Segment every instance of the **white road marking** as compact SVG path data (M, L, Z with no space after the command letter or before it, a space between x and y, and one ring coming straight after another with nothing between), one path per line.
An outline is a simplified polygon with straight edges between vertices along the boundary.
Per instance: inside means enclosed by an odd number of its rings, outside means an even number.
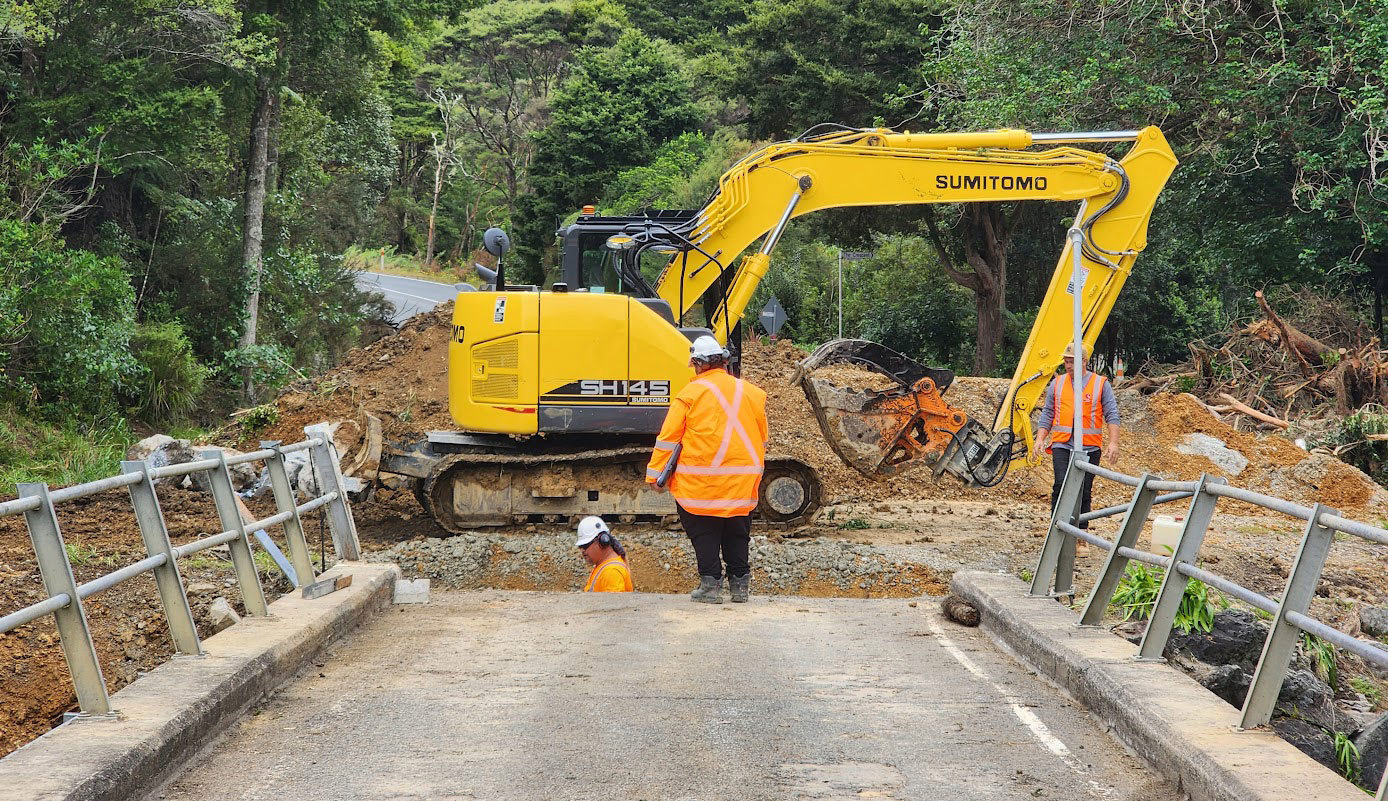
M368 272L364 271L362 275L367 275L379 277L385 277L418 282L450 289L454 286L452 284L437 282L397 275Z
M399 291L400 290L390 289L382 286L382 292L386 293L399 295L420 300L436 305L447 301L441 299L425 297Z
M946 634L935 619L930 619L929 625L939 642L964 668L979 679L991 685L1010 707L1014 714L1043 746L1078 774L1087 777L1090 771L1059 738L1052 734L1048 726L1018 698L993 679L961 650ZM1112 797L1112 790L1089 778L1088 783L1100 797Z

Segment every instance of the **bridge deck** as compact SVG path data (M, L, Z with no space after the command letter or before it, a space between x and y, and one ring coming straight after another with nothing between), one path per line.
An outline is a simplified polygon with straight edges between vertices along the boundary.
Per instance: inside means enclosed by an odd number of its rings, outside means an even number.
M901 600L754 599L749 605L710 607L663 595L587 596L492 591L435 595L428 607L394 607L359 631L242 723L159 795L171 799L488 799L909 799L1096 798L1162 801L1180 797L1103 733L1093 720L974 631L944 622L928 599L914 609Z

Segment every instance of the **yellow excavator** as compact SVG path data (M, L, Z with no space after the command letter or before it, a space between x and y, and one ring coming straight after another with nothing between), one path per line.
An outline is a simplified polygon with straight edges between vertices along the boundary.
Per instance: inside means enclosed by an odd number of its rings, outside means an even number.
M501 263L486 290L458 293L449 352L450 410L459 431L434 432L410 454L393 454L380 468L417 477L420 502L449 530L600 514L632 521L675 514L670 497L645 488L643 467L670 400L691 378L688 351L693 337L710 333L737 355L741 321L789 220L820 209L869 205L1041 200L1078 202L1076 218L1009 389L989 426L944 401L953 373L921 365L880 345L852 339L826 343L803 362L798 377L829 444L844 461L867 475L890 474L918 462L977 486L997 483L1033 443L1030 416L1072 333L1075 264L1082 264L1083 340L1092 346L1142 248L1154 203L1178 162L1159 129L1066 133L1001 130L959 133L914 133L826 125L755 151L727 170L704 208L599 217L590 206L559 232L562 275L550 288L508 285ZM794 523L805 520L820 506L820 479L808 464L770 454L756 515L764 521ZM892 379L886 390L845 389L815 376L817 368L836 363L856 364ZM1078 147L1084 143L1130 143L1122 159ZM501 259L510 243L495 228L486 237L487 248Z

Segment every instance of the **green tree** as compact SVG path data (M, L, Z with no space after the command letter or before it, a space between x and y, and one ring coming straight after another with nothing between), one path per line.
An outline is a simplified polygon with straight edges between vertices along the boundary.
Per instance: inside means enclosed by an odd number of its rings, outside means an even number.
M699 127L700 116L678 52L668 43L633 30L625 32L611 48L587 48L578 53L576 69L551 99L551 123L535 136L536 149L531 174L532 195L521 205L517 252L522 256L531 281L543 280L542 254L549 250L557 220L583 203L596 201L604 185L624 168L647 163L662 142Z
M855 127L872 126L882 119L893 125L904 121L887 116L896 110L892 102L906 86L917 83L925 39L923 33L939 23L931 4L906 0L850 0L844 3L821 0L758 0L748 9L746 22L728 31L734 45L729 55L728 90L746 100L749 128L755 136L785 138L820 123L840 123Z

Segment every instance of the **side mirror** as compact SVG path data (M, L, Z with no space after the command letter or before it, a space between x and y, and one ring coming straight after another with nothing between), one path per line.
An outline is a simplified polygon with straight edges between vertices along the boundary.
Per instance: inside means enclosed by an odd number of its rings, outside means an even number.
M508 236L502 229L494 227L484 231L484 249L489 253L499 259L512 247Z
M495 284L497 275L496 271L474 262L474 268L478 274L486 284Z

